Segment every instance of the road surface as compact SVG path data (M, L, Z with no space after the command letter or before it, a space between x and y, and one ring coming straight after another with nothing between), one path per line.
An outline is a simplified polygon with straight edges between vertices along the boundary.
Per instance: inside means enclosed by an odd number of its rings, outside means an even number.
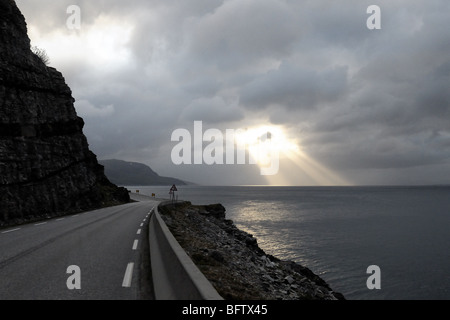
M86 300L130 300L153 299L148 244L148 214L159 202L148 200L88 212L0 230L0 300L16 299L27 300L79 299Z

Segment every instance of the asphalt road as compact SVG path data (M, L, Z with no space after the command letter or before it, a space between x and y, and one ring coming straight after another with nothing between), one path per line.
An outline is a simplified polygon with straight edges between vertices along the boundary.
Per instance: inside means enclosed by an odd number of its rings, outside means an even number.
M151 210L159 202L150 200L132 203L44 221L0 230L0 300L18 299L23 300L55 300L59 299L70 300L74 299L91 300L130 300L153 299L148 244L148 215Z

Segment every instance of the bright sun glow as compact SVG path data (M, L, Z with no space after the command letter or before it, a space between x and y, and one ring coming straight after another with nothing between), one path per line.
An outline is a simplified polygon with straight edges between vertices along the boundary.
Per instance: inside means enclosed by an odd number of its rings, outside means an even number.
M306 154L301 148L299 139L290 138L282 126L258 126L243 130L236 135L236 143L247 146L249 155L257 165L262 168L266 168L272 165L276 156L279 167L276 174L264 176L270 185L350 185L350 183Z
M282 156L289 153L298 151L299 149L295 140L287 138L282 128L278 126L261 126L257 127L249 128L244 131L236 135L236 143L243 145L248 146L249 153L256 163L262 166L267 166L270 162L270 156L274 154Z
M37 28L33 25L29 26L29 33L33 44L45 50L49 55L51 64L62 65L70 65L79 60L93 68L98 72L113 72L121 68L130 67L131 59L131 52L128 45L133 29L131 25L123 24L119 24L113 19L111 19L106 16L99 16L92 25L84 25L81 31L70 31L63 29L44 34Z

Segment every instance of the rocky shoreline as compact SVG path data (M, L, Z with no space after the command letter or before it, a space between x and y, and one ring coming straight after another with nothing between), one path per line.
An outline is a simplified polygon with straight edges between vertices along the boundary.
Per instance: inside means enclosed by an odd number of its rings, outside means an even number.
M345 300L344 296L332 290L326 282L307 268L292 261L283 261L271 255L265 253L257 244L257 239L250 234L237 228L231 220L225 218L225 208L220 204L197 206L187 202L181 204L162 206L159 210L161 216L174 236L193 261L224 299L229 300Z

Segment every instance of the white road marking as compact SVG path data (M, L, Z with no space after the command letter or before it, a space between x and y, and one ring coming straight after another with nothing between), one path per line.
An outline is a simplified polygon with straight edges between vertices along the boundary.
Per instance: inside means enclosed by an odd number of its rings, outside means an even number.
M132 250L136 250L138 245L139 240L134 240L134 241L133 245Z
M143 225L143 223L141 223L140 226L141 228Z
M131 287L131 282L133 273L134 263L128 263L124 277L122 285L122 287Z
M137 234L141 234L141 229L138 229Z
M38 223L34 224L34 226L38 226L46 224L48 222L41 222L43 223Z
M71 217L76 217L80 215L78 214L74 215Z
M4 234L17 231L21 229L22 228L18 228L14 229L1 232L3 234Z
M66 219L64 218L60 218L58 219L54 220L56 221L60 221Z

